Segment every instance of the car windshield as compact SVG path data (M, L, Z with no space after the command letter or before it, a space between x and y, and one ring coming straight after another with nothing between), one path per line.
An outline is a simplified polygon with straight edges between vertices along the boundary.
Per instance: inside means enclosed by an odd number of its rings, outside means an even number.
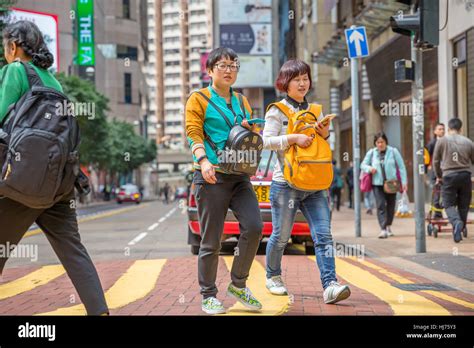
M130 185L132 186L123 186L121 187L121 191L123 191L127 194L130 194L138 192L138 190L136 186Z
M262 157L260 162L255 176L259 178L271 178L275 164L276 164L277 158L276 153L270 150L263 150L262 153Z

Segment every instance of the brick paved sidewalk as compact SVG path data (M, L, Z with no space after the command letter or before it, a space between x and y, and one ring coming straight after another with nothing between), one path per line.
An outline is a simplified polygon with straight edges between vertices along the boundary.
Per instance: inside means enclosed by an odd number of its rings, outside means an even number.
M276 299L281 306L273 314L294 315L390 315L407 313L420 314L425 308L430 313L460 315L474 315L474 296L455 290L433 292L427 291L406 291L399 288L399 283L432 284L429 279L392 267L373 259L367 258L361 262L356 259L345 258L337 260L337 269L339 280L343 283L349 283L353 295L347 300L337 305L327 305L323 303L321 284L313 256L292 256L283 257L283 278L287 284L290 296L277 299L264 289L264 276L259 279L248 279L253 285L251 290L258 294L263 304ZM144 297L128 302L120 308L111 308L111 315L206 315L200 310L201 300L197 278L197 257L187 257L167 260L151 290ZM2 290L38 268L7 268L3 279L0 283L0 315L30 315L48 312L63 307L70 307L80 301L68 277L64 274L40 286L12 297L2 299ZM135 262L134 260L97 262L97 267L106 293L127 271ZM234 300L225 295L225 290L230 280L228 266L222 257L219 264L217 285L220 291L218 295L226 308L231 308L230 314L256 314L236 309ZM264 269L264 256L258 255L252 269ZM141 284L134 284L130 289L139 288ZM71 303L71 298L76 299L76 303ZM368 277L374 277L371 281Z

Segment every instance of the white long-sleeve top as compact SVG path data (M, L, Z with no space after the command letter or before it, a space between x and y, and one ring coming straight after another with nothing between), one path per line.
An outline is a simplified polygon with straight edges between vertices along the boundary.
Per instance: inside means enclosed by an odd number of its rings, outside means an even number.
M287 132L288 117L276 107L271 107L265 115L265 124L263 132L264 149L272 150L277 152L278 159L273 170L273 176L272 180L280 182L285 182L280 163L281 163L284 156L284 152L289 146ZM282 99L281 102L290 108L295 113L301 110L292 106L286 99ZM320 121L323 117L322 111L318 118Z

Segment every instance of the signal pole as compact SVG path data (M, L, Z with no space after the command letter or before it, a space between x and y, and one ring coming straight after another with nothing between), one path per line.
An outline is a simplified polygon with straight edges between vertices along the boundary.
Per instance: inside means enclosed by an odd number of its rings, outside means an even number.
M423 180L425 172L424 159L424 107L423 72L423 57L421 48L416 47L415 42L415 34L411 34L411 58L414 63L415 70L414 73L414 80L412 83L412 105L413 109L412 122L413 132L412 130L413 148L413 171L414 189L415 211L416 250L417 253L426 253L425 223L425 204L424 184Z

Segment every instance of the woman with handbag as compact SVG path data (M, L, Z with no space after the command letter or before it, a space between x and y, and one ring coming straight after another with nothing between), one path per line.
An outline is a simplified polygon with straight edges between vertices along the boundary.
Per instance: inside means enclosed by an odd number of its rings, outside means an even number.
M407 192L407 172L402 158L398 150L394 147L388 145L388 141L386 136L382 131L374 135L374 148L368 151L361 165L361 170L372 176L371 181L376 202L377 212L377 216L381 231L378 238L386 238L393 235L391 228L395 212L396 196L397 192Z
M276 105L271 105L267 111L265 117L266 123L263 131L264 147L277 152L278 160L273 171L273 176L270 191L273 230L266 249L266 286L270 293L277 295L287 295L288 291L281 277L282 272L281 263L285 248L290 238L297 211L299 208L308 222L314 244L317 265L319 269L321 282L323 289L323 299L326 304L334 304L348 298L351 293L349 286L338 283L336 276L333 240L331 232L328 190L307 191L298 189L290 185L285 178L283 170L284 154L293 146L297 148L308 148L316 139L305 134L287 134L289 119L292 113L297 113L303 110L311 110L314 105L307 102L306 96L312 84L309 64L295 58L284 63L280 70L276 83L276 89L288 95ZM315 115L318 119L315 131L326 141L329 137L329 122L325 125L318 122L323 119L322 111L319 115Z
M221 239L226 215L230 207L239 222L240 234L231 271L231 282L227 288L227 294L235 298L250 310L259 310L263 307L246 286L246 281L260 242L263 227L257 198L248 174L232 174L226 169L229 162L225 161L223 156L232 128L242 126L251 130L248 120L252 112L251 108L246 98L234 92L231 86L235 83L240 67L237 54L230 48L218 48L210 52L206 64L207 71L212 80L209 86L191 94L185 107L186 123L186 132L193 155L195 172L193 180L201 233L201 240L198 261L198 278L202 297L202 310L209 314L220 314L226 311L216 296L218 291L216 284ZM234 126L230 123L230 119L235 122ZM252 138L258 135L251 133Z

